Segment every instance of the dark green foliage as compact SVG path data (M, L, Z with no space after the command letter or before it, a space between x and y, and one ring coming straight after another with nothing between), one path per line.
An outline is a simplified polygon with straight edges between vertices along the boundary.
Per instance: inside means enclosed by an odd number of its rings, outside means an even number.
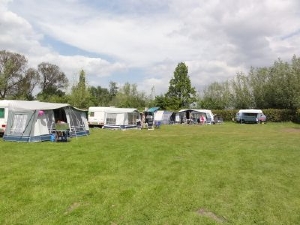
M98 87L91 86L90 88L89 86L90 100L90 105L93 106L109 106L109 102L111 101L111 96L108 89L107 88L103 88L100 86L96 86Z
M220 83L216 82L213 82L213 83L205 88L203 92L204 93L203 98L200 103L201 107L201 108L212 109L225 109L231 106L232 104L232 100L233 96L230 92L230 86L229 82Z
M282 109L289 109L294 110L300 107L300 59L295 56L294 55L290 63L278 59L272 66L260 68L251 68L248 75L241 73L237 73L236 77L230 81L227 81L223 83L212 83L204 90L204 94L202 98L203 105L212 108L210 109L243 108L258 108L265 109L269 108ZM223 96L228 96L224 100Z
M79 74L79 79L78 83L73 85L71 89L71 93L69 97L69 103L73 106L78 107L76 108L86 109L89 107L90 101L90 93L87 87L86 80L86 76L84 70L81 70Z
M160 96L155 96L154 105L158 107L163 110L164 109L168 109L169 104L168 102L168 98L164 95L158 95Z
M212 112L213 114L218 116L222 118L223 118L224 121L233 121L233 120L235 116L238 111L239 110L212 110Z
M264 113L267 117L267 121L278 122L284 122L291 121L295 121L296 117L296 112L295 110L287 109L266 109L262 111L264 112Z
M39 94L37 96L38 99L44 101L49 101L55 99L64 97L65 95L64 89L66 89L68 85L68 80L66 76L60 69L57 65L55 65L48 63L43 62L38 65L38 70L40 78L41 78L39 83L41 90ZM61 99L58 99L58 102L61 102Z
M165 96L167 100L168 107L173 109L188 108L191 103L195 102L196 98L195 99L196 93L195 89L196 88L192 87L190 79L188 75L188 67L184 64L186 63L180 62L177 66L174 72L174 76L170 81L169 87L168 91Z
M145 106L146 104L147 97L145 93L143 92L139 92L137 89L137 85L135 84L125 83L123 87L119 88L119 89L116 95L112 100L112 105L119 107L126 108L141 108Z

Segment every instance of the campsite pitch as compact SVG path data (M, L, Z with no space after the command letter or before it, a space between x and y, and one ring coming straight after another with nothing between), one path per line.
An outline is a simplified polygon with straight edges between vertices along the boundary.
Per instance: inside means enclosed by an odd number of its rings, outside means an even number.
M300 220L300 178L299 149L300 125L289 123L275 123L248 125L228 122L221 125L164 125L152 131L145 130L115 130L91 129L89 136L74 138L69 142L60 142L19 143L0 141L0 224L178 224L297 224Z

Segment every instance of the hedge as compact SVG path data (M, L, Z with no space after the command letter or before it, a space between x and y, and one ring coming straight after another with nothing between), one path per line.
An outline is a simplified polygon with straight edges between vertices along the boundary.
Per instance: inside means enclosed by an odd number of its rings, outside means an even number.
M285 122L292 121L290 122L300 123L300 109L296 110L286 109L262 109L263 113L266 115L267 119L267 121L272 122ZM236 113L240 110L236 109L233 109L229 110L212 110L213 114L215 114L220 117L223 118L224 121L234 121L234 120Z

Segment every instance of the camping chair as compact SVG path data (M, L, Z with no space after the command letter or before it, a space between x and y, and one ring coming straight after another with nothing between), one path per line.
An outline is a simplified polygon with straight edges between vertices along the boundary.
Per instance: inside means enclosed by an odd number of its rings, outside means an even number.
M69 124L67 123L56 123L55 125L55 129L56 141L59 142L67 142L68 140L69 135L70 137L70 131Z

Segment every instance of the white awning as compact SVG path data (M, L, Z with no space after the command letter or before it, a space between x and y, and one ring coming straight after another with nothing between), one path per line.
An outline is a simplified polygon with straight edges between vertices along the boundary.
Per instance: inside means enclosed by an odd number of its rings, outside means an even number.
M53 103L34 101L14 101L9 103L9 110L14 111L21 111L40 110L47 110L56 109L64 107L69 106L69 104L59 103Z

